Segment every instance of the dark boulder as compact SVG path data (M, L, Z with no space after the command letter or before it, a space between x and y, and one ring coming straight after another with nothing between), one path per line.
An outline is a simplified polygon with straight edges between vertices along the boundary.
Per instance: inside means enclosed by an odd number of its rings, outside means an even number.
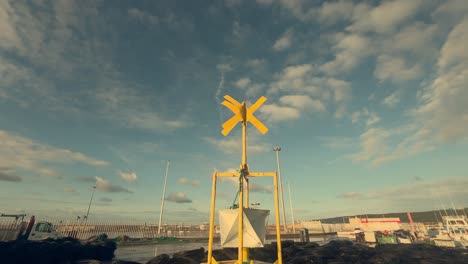
M170 262L170 256L166 254L161 254L149 260L146 264L169 264Z
M200 247L202 248L192 250L184 251L176 253L174 253L173 258L180 257L188 258L193 260L197 262L198 263L202 262L202 261L205 256L205 251L203 247Z

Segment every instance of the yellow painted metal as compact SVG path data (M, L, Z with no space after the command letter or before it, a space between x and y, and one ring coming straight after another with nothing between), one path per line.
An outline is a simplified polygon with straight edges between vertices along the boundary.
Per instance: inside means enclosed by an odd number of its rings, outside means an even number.
M277 175L275 174L274 178L273 176L274 182L274 188L275 216L276 226L277 244L278 264L282 264L282 251L281 240L280 227L279 208L278 192Z
M249 208L249 181L247 177L245 177L244 180L246 188L245 195L245 207L248 208ZM249 261L249 249L247 248L243 248L243 261L245 262Z
M247 139L247 122L245 118L246 112L246 105L243 101L241 109L243 119L242 124L242 159L241 170L244 170L241 174L243 178L239 180L241 180L242 184L240 189L239 198L239 239L238 259L239 263L241 263L248 260L249 255L248 248L243 248L243 214L244 202L243 198L244 192L244 186L245 176L248 172L247 161L247 151L246 146L247 142L246 137ZM248 196L248 188L245 196Z
M232 111L235 115L239 116L240 120L243 120L243 116L241 111L242 107L242 104L241 106L237 106L227 101L223 101L221 104L225 106Z
M245 102L240 103L233 98L228 95L223 96L226 100L220 103L225 106L233 112L235 115L225 122L222 126L223 128L222 133L224 136L228 135L231 130L235 127L238 122L243 122L243 126L250 122L263 134L267 133L268 129L263 123L256 118L253 114L267 99L263 96L258 99L250 108L247 108Z
M276 177L276 172L249 172L249 177Z
M217 177L239 177L239 173L237 172L218 172L217 175Z
M235 115L232 117L227 121L223 124L223 127L222 134L225 136L236 126L239 121L240 121L238 116L236 115Z
M228 101L235 105L239 106L242 104L236 100L232 97L228 95L225 95L224 98Z
M214 229L215 209L216 190L217 172L214 172L212 178L212 197L211 204L210 219L209 240L208 250L207 263L210 264L215 264L218 262L214 261L213 263L212 253L214 234Z
M262 134L266 134L268 132L268 128L260 121L254 116L250 113L248 113L247 116L247 120L259 130Z
M239 198L238 209L239 213L238 218L238 244L239 242L238 251L238 259L239 263L242 263L243 257L243 188L241 187L239 191Z
M243 247L243 214L244 208L249 208L249 184L248 177L273 177L275 189L274 194L277 238L278 260L274 263L282 264L281 243L279 220L278 191L277 178L276 172L254 172L250 173L247 164L247 122L251 122L263 135L269 130L266 126L256 118L253 114L268 98L262 96L248 109L245 102L240 103L229 95L225 95L222 104L232 111L235 114L221 126L223 127L222 133L225 137L236 126L238 122L242 122L242 162L240 166L241 173L235 172L215 172L213 175L212 200L211 204L209 245L207 263L210 264L224 263L218 262L212 257L212 252L214 229L214 216L216 193L216 181L217 177L244 177L239 180L241 184L239 191L238 218L238 239L239 243L238 250L238 259L236 263L240 264L245 263L253 264L255 262L249 259L249 249Z
M249 108L249 112L252 114L268 99L264 96L262 96Z
M246 120L250 122L263 134L267 133L268 129L263 123L256 118L253 114L267 99L266 97L262 96L249 108L247 109Z

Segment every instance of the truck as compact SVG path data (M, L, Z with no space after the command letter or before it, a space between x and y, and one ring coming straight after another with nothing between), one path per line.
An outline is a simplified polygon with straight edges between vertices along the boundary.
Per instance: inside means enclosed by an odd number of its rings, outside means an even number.
M25 240L32 240L37 241L46 239L50 238L55 239L61 238L64 236L59 232L58 232L52 224L46 221L36 221L34 214L28 221L24 221L26 214L6 214L0 213L0 241Z

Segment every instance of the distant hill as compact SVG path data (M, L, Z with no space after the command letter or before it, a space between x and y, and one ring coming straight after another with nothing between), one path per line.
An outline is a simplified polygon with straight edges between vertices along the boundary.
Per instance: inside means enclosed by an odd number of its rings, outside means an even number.
M411 212L411 215L414 222L441 222L441 215L445 216L446 214L444 210L439 210L435 211L415 212ZM401 222L410 222L406 212L402 212L398 213L375 214L359 215L355 215L358 217L379 218L382 217L396 217L400 218ZM324 219L320 219L322 223L339 223L348 222L348 216L343 216L339 217L329 218ZM468 215L468 208L463 209L459 209L455 210L451 209L447 209L447 214L452 215L456 215L455 211L460 215Z

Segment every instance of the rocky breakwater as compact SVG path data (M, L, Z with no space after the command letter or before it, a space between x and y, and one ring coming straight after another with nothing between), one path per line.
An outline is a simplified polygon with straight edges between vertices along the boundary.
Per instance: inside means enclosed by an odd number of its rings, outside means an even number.
M386 245L378 245L374 248L367 247L366 245L356 244L349 241L332 241L326 245L320 246L315 243L298 243L287 241L283 241L283 264L297 264L314 263L327 264L349 263L390 264L403 263L438 264L442 263L453 264L464 264L468 263L468 250L443 248L427 244L408 244ZM177 253L171 257L165 254L157 256L145 264L193 264L206 262L207 252L201 248L199 249ZM250 255L252 259L273 263L276 259L276 244L270 244L262 248L250 249ZM237 259L237 249L222 249L213 251L213 256L217 261Z
M40 241L33 241L25 240L0 242L0 263L10 263L8 264L21 263L48 264L53 263L76 263L84 259L91 259L101 261L110 261L113 259L116 246L115 242L106 239L89 241L83 243L76 239L70 238L64 238L62 239L48 239Z

